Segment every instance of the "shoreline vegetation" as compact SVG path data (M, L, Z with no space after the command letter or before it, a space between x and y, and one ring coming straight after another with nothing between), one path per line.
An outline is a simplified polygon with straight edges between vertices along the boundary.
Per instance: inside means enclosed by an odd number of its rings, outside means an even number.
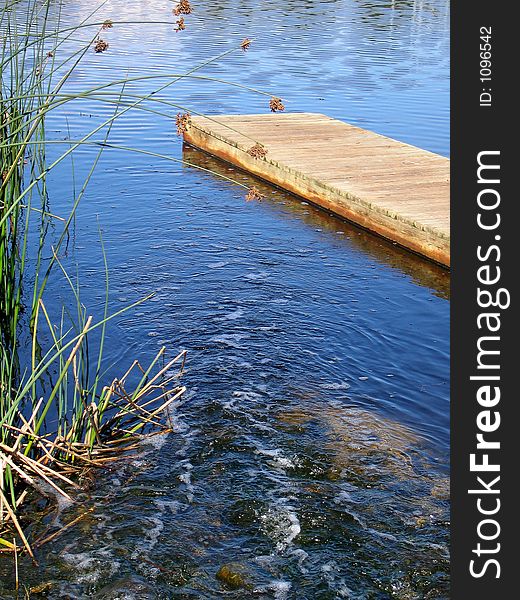
M248 38L185 72L120 79L79 92L68 90L68 82L88 53L102 54L110 50L110 30L120 23L99 16L106 2L93 9L86 19L75 25L61 23L61 3L31 0L4 0L0 13L0 30L2 34L0 101L0 333L0 553L13 554L16 570L20 554L27 554L36 562L35 550L56 538L62 530L41 531L23 510L36 497L57 505L60 499L73 500L74 490L81 486L82 475L118 459L122 452L138 446L142 437L171 432L169 407L186 391L180 382L187 354L183 350L170 359L164 346L147 367L136 359L121 377L107 382L103 349L108 321L152 297L150 295L113 314L109 312L108 299L110 280L100 225L99 236L105 271L105 298L103 315L96 320L82 303L79 283L64 263L75 214L106 147L148 154L158 159L186 162L171 156L112 144L109 135L113 124L131 110L145 110L167 119L180 135L190 126L191 111L159 95L180 79L237 86L269 97L266 110L285 110L281 99L263 91L197 74L201 68L234 52L246 52L253 41ZM113 115L79 139L48 140L45 123L48 115L73 101L87 98L107 104ZM71 200L70 213L65 217L53 214L48 174L81 146L91 146L97 151L87 174ZM44 292L50 276L61 277L73 300L71 306L56 307ZM173 3L171 26L180 33L188 28L185 20L193 11L188 0ZM160 80L153 91L143 97L130 92L132 81ZM245 188L246 199L259 199L259 191L217 173L216 175ZM251 140L250 155L262 159L267 152L256 140ZM67 148L56 155L54 144L62 144ZM62 317L56 322L52 315L57 313ZM62 529L75 525L77 518ZM143 27L146 22L130 22ZM47 158L51 146L53 159Z

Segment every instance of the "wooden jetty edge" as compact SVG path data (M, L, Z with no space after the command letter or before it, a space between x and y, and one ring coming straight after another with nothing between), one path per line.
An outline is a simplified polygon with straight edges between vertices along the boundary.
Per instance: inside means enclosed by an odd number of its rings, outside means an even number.
M278 113L257 115L219 115L204 117L192 117L184 137L186 142L276 185L446 267L450 266L450 217L449 194L450 160L444 157L320 114L308 113ZM268 151L265 157L254 158L247 152L257 142Z

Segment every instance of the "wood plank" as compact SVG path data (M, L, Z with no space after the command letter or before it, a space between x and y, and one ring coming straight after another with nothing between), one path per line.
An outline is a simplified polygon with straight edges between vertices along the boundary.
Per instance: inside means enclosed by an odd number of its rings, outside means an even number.
M449 159L404 143L320 114L312 113L272 113L251 115L214 115L207 117L192 117L184 138L187 142L306 199L311 202L445 266L450 264L450 234L449 195L450 163ZM257 141L267 150L266 158L253 158L246 152Z

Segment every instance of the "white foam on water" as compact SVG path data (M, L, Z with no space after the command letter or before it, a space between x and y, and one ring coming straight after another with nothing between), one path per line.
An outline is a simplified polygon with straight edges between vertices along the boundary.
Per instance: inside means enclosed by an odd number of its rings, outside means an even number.
M239 360L234 360L231 356L231 362L232 360L233 364L240 368L244 369L249 369L253 368L253 364L247 361Z
M255 557L254 560L256 562L264 568L268 569L277 561L277 557L276 557L271 554L267 555L260 555Z
M283 470L295 468L296 464L293 460L283 455L283 450L279 448L275 449L268 449L258 448L254 450L256 454L263 455L271 458L270 464L275 467Z
M145 520L145 532L143 541L138 542L130 557L134 560L137 559L141 556L147 556L152 549L157 545L160 536L164 528L164 524L160 517L152 516L147 516Z
M263 533L273 540L277 552L284 552L292 543L301 531L301 526L294 507L286 503L286 499L280 499L276 504L272 504L267 511L260 517Z
M224 401L221 402L223 408L229 410L233 409L238 399L237 397L232 397L231 399Z
M272 433L274 430L272 426L266 425L262 423L254 418L250 417L246 412L246 416L248 416L250 421L251 421L253 427L258 430L267 432Z
M184 460L179 462L185 471L178 476L180 481L184 484L185 488L185 495L189 503L193 502L195 489L192 483L191 473L193 466L188 460Z
M97 582L102 578L106 578L110 577L120 570L120 561L115 560L108 549L101 549L88 552L73 553L65 551L61 554L62 558L75 570L75 582L82 583L93 584Z
M337 564L334 560L327 563L323 564L321 568L322 576L329 588L335 593L337 598L344 598L348 600L363 600L363 597L353 593L347 586L344 578L339 576L339 569Z
M444 557L445 558L449 560L450 556L450 552L448 547L444 545L431 542L424 542L424 543L420 545L425 548L428 548L437 551L441 552Z
M87 570L91 568L96 562L95 558L89 555L89 553L74 553L65 552L61 555L65 561L80 570Z
M366 521L359 516L359 515L350 509L349 510L345 510L343 511L355 520L362 528L368 531L370 529L367 525Z
M350 491L342 490L334 499L334 503L337 504L341 505L346 504L359 504L360 502L361 501L355 499Z
M236 334L223 334L212 337L209 341L220 343L233 348L240 349L244 347L239 342L243 339L249 337L248 335L235 333Z
M187 391L169 406L169 412L172 432L178 435L182 435L183 439L187 439L189 435L185 435L190 429L189 425L182 419L183 415L179 411L180 407L191 400L196 394L197 388L195 388Z
M392 595L401 598L408 598L417 597L413 590L411 585L409 581L406 581L402 579L397 580L391 583Z
M237 390L232 392L233 397L237 398L245 402L250 401L262 401L264 397L260 394L251 390Z
M346 390L350 388L351 386L348 382L342 381L340 382L327 383L321 384L322 389L333 390Z
M154 502L158 508L161 513L165 513L176 514L180 511L182 505L179 501L175 500L171 500L155 499Z
M255 453L271 457L276 458L281 454L282 450L278 448L276 449L270 449L256 448Z
M153 523L153 527L147 529L146 534L147 542L148 540L147 549L148 551L154 547L157 543L159 539L160 535L164 528L164 524L162 520L158 517L149 517L149 522Z
M142 600L142 595L137 596L135 593L126 591L119 593L118 594L110 597L110 600Z
M270 273L266 271L260 271L262 272L254 273L249 273L244 275L244 279L251 281L263 281L265 280L269 277Z
M366 531L370 534L383 539L393 541L398 541L398 538L392 534L374 529L369 527L365 527Z
M169 433L162 433L143 437L140 441L140 445L146 449L147 446L149 450L159 450L163 447L167 440Z
M189 426L183 421L178 417L174 419L172 419L172 432L178 434L183 434L189 431Z
M238 401L240 406L246 403L251 402L256 404L265 401L262 395L252 391L253 390L236 390L232 392L231 399L222 402L222 406L227 409L235 408Z
M253 593L264 593L273 592L273 596L275 600L286 600L290 591L291 587L291 583L286 581L280 580L276 580L266 585L258 587L253 590Z
M300 548L295 548L288 554L297 558L298 566L303 575L308 573L308 569L302 564L309 559L309 554L304 550Z
M276 457L274 461L273 461L276 467L277 466L284 470L291 468L294 468L295 466L294 462L290 459L285 457Z
M222 316L222 317L218 319L216 319L220 321L231 320L236 320L244 316L245 315L245 311L244 310L239 308Z
M188 450L192 443L193 439L199 431L198 429L190 429L186 423L183 423L184 426L177 431L177 433L182 434L182 439L184 443L182 448L176 451L176 456L186 456Z

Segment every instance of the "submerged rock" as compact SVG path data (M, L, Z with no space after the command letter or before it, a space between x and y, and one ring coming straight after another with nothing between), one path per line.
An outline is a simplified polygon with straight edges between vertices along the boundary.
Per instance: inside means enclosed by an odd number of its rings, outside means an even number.
M276 418L283 428L298 426L304 430L299 437L299 449L303 439L307 445L296 456L293 472L297 475L316 481L321 480L355 486L356 490L353 499L368 504L363 512L382 515L385 509L390 509L393 517L400 515L401 521L417 527L415 519L409 520L410 514L441 520L447 516L449 493L449 478L432 466L423 450L423 439L407 426L373 411L360 407L310 403L277 414ZM362 490L378 490L379 494L390 494L395 498L399 495L399 501L372 505L370 496L363 495ZM426 522L419 522L419 527L426 526ZM315 443L319 434L320 444Z
M249 574L243 565L236 563L227 563L229 564L222 565L216 574L216 578L231 589L250 589L252 586L249 580Z
M313 424L319 425L323 430L325 440L322 447L331 462L325 472L325 478L332 481L340 480L342 471L347 469L355 473L359 473L371 480L376 474L383 476L387 474L400 480L406 480L417 476L409 453L421 443L418 436L405 426L366 409L351 406L343 407L324 406L319 409L314 406L307 408L303 407L278 414L277 419L285 424L309 427Z

